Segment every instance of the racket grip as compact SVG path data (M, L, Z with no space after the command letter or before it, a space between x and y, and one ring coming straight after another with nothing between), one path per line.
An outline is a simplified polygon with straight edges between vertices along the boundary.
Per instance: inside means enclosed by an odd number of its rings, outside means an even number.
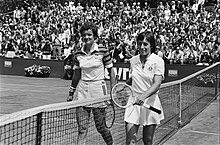
M158 109L151 106L150 105L149 109L159 114L161 114L162 111Z

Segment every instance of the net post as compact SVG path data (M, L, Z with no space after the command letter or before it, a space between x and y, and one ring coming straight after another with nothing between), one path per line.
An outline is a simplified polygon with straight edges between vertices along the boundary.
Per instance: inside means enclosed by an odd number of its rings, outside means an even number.
M41 141L42 129L42 112L37 114L36 123L37 123L36 126L36 145L41 145Z
M182 125L182 84L180 81L179 86L179 112L178 125L179 129Z

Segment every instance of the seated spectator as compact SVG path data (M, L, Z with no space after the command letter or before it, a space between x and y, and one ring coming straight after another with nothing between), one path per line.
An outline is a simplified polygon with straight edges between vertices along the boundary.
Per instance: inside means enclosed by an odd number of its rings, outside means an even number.
M219 46L217 46L211 50L210 53L211 60L210 64L213 64L217 62L220 62L219 55L220 50L219 52L217 49L219 49L217 47Z
M49 38L45 38L47 39L43 41L42 48L42 55L43 59L49 59L50 61L51 57L52 45Z
M213 63L220 62L220 44L218 44L217 49L215 52L215 55L213 59Z
M163 56L164 61L167 63L172 63L171 59L172 55L172 46L171 45L169 46L165 46Z
M0 29L0 53L2 56L2 51L3 39L3 33Z
M189 47L191 46L187 43L185 46L183 53L184 51L184 64L196 64L197 60L196 59L197 57L195 52L193 48L195 47Z
M24 48L25 50L25 54L24 58L31 59L35 58L34 57L34 51L32 46L29 41L26 41L25 44Z
M13 39L8 39L10 40L6 42L5 49L6 50L5 57L12 58L13 58L17 55L15 53L16 49L15 42L14 44Z
M211 58L211 57L208 50L204 50L201 54L199 58L199 63L196 65L200 65L209 66Z
M175 50L172 51L171 62L171 63L176 64L183 64L183 62L184 54L182 50L181 51L179 46L176 46Z
M156 53L159 57L163 58L164 55L162 50L158 45L156 48Z

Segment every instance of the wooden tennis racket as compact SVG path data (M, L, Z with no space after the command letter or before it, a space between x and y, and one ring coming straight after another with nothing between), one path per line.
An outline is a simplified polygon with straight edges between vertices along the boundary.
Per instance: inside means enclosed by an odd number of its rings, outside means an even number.
M132 105L137 105L135 104L136 98L133 94L133 92L132 88L128 85L124 83L119 83L115 85L114 86L111 91L111 97L113 101L118 107L123 108L127 108L131 106ZM161 114L161 110L158 109L152 106L145 103L141 106L144 106L146 108L150 109L150 110L155 112L159 114Z

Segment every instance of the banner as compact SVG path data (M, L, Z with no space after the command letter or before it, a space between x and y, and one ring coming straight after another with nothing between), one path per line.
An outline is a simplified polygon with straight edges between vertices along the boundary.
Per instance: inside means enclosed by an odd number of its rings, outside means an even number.
M117 76L118 75L119 82L120 81L125 81L130 77L129 68L117 67L113 67L114 72ZM106 68L105 70L105 79L108 79L106 80L110 79L109 74Z

